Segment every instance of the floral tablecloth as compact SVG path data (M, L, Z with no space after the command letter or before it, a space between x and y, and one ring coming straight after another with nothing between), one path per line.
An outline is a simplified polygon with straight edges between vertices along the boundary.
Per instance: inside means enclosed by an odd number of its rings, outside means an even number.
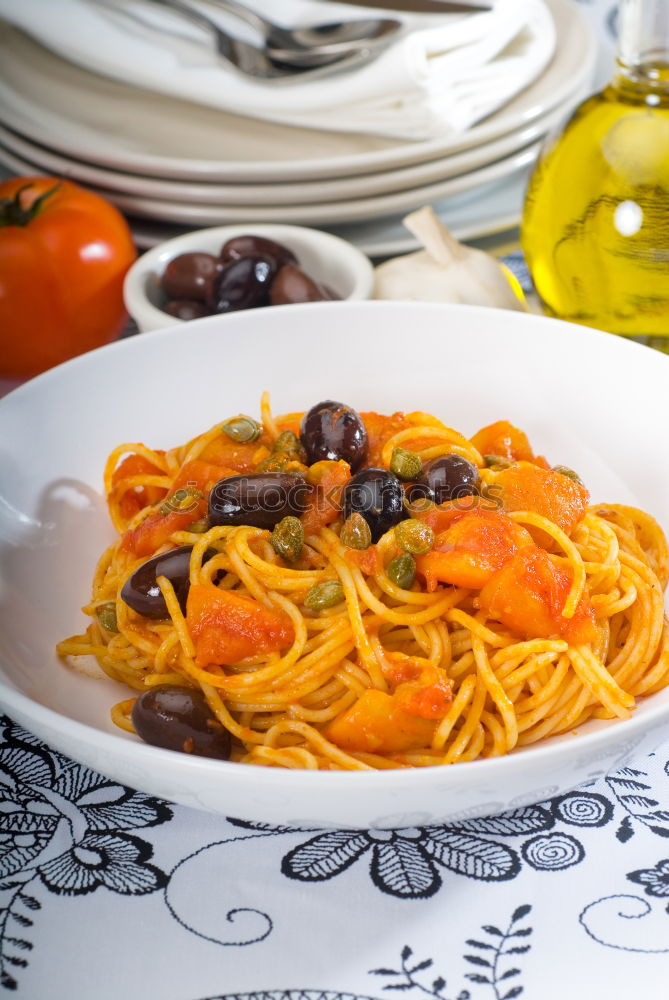
M400 995L410 1000L561 1000L565 998L667 1000L669 976L669 746L587 787L534 804L521 803L503 816L394 831L292 829L215 816L172 805L114 783L51 750L5 718L0 736L0 906L0 974L3 990L31 1000L206 1000L379 1000Z
M31 1000L378 1000L399 996L412 1000L604 1000L665 1000L669 995L669 744L620 771L573 792L534 804L522 802L503 816L462 821L455 825L387 831L291 829L214 816L166 803L115 783L63 757L5 718L0 725L0 979L2 992ZM602 37L599 80L610 72L616 17L612 0L582 0Z

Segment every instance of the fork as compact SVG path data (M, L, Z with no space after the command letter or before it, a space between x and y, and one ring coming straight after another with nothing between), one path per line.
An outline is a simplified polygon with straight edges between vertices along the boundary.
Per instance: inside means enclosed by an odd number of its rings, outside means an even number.
M213 35L217 50L221 56L229 62L241 73L252 78L270 80L283 84L315 79L346 70L352 69L367 62L377 54L365 48L344 56L333 56L331 61L316 68L304 68L275 63L267 52L230 35L204 14L180 0L152 0L152 2L177 11L197 25L206 29Z
M379 50L388 46L402 33L403 23L399 20L382 17L330 22L289 28L280 25L235 0L209 0L213 4L250 25L261 36L264 50L273 61L291 66L312 67L328 64L337 59L361 50Z

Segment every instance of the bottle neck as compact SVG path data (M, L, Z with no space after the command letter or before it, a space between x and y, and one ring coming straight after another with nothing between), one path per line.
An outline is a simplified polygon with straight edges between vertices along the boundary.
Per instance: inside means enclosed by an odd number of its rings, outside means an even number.
M618 40L617 63L619 80L669 95L669 0L620 0L618 22Z

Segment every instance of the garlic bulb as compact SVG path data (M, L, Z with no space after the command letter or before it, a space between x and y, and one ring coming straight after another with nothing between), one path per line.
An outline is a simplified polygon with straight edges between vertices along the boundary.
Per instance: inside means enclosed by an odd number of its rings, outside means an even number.
M464 245L457 241L431 208L426 206L406 217L402 222L422 243L424 249L383 263L375 269L374 298L435 301L480 305L526 311L527 307L520 287L511 272L487 253Z

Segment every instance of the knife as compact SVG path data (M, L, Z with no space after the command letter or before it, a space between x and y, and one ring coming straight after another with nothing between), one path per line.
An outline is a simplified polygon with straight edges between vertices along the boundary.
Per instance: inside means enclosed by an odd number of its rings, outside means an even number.
M408 13L428 13L432 14L447 13L469 13L491 11L494 5L493 0L488 3L477 3L458 2L454 0L409 0L363 0L336 0L338 2L360 7L378 7L383 9Z

